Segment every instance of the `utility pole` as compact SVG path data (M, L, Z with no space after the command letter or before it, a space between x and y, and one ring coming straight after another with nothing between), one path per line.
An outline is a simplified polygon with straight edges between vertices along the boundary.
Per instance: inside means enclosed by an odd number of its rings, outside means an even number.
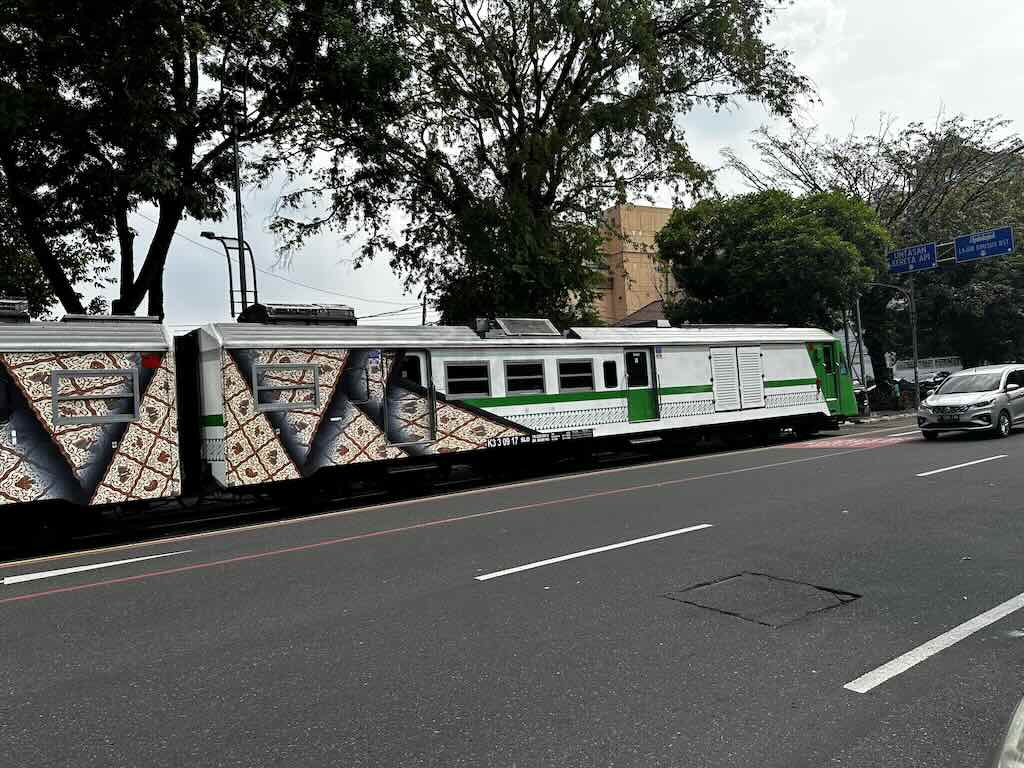
M425 285L422 296L422 318L421 325L426 326L427 310L427 289Z
M846 359L847 365L852 375L852 365L851 354L849 330L849 314L848 309L844 308L843 312L844 332L844 355Z
M857 334L861 382L865 389L865 401L866 415L870 417L871 410L867 385L867 381L864 354L864 346L861 316L860 296L859 291L856 298L856 312Z
M234 185L237 240L238 244L239 278L241 305L243 312L247 307L247 285L244 254L245 244L243 228L240 176L240 162L238 116L237 112L233 116L232 125L234 160Z
M914 275L910 274L909 278L910 286L910 293L909 291L912 334L912 349L914 369L914 390L915 410L920 406L919 367L917 318L915 294L915 284Z

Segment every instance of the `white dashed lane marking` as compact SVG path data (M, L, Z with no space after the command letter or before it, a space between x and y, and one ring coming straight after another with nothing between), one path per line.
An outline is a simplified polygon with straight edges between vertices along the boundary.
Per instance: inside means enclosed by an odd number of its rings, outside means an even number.
M184 550L113 561L109 561L59 569L7 576L2 579L2 584L7 585L15 584L106 568L154 559L189 553L192 550Z

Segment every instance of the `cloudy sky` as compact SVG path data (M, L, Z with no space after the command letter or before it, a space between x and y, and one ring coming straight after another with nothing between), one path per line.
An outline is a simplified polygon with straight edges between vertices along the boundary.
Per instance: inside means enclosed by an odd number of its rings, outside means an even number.
M934 119L940 109L979 118L998 114L1013 120L1024 133L1024 51L1019 42L1019 30L1024 29L1024 3L1019 0L798 0L779 14L770 36L792 51L796 65L815 82L820 102L808 106L803 115L832 133L847 133L853 125L870 132L884 112L903 122ZM280 189L271 186L244 191L246 236L254 248L260 275L260 298L265 301L336 301L352 305L360 316L399 311L394 315L365 319L364 323L420 323L416 293L407 294L384 260L353 269L353 246L335 235L323 235L297 254L287 270L272 270L276 243L265 227ZM222 223L186 221L180 228L167 264L167 322L184 325L228 318L225 260L214 244L198 238L204 228L233 234L233 209ZM692 113L684 121L694 156L712 167L718 167L723 146L743 151L752 130L771 120L759 106L743 104L723 113ZM743 191L738 179L722 174L718 185L726 192ZM144 213L134 223L145 244L153 228Z

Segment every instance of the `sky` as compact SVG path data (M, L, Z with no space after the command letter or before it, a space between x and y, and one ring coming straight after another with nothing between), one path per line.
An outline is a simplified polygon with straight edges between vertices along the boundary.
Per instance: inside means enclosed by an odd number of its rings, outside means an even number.
M940 111L977 118L999 115L1014 121L1017 130L1024 131L1024 51L1017 32L1024 27L1024 3L1019 0L796 0L778 13L768 37L790 50L797 69L812 79L818 98L801 108L801 119L817 123L826 132L843 135L855 126L859 132L870 132L884 113L900 122L933 121ZM246 239L251 243L259 269L260 300L276 302L340 302L354 307L363 324L419 324L418 290L406 293L384 258L354 269L355 246L332 232L319 236L294 256L288 269L274 269L276 243L267 226L280 192L279 183L242 191ZM234 232L233 206L223 222L183 221L168 259L165 288L167 323L182 326L229 319L225 260L218 244L199 238L204 229L231 236ZM712 168L721 167L721 149L730 147L749 160L749 136L758 126L778 123L757 104L737 104L724 112L696 111L681 118L694 157ZM132 221L144 245L153 231L154 212L144 210ZM726 170L718 178L718 187L727 194L745 191L740 179ZM366 316L396 311L400 313L373 318Z

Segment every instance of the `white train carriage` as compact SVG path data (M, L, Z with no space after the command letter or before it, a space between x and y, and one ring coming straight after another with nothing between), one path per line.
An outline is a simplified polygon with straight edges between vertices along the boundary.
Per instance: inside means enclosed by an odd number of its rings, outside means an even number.
M139 318L66 317L63 322L29 322L26 314L21 322L0 322L0 505L61 500L81 506L118 504L179 496L180 490L179 448L173 339L155 319Z
M563 337L546 321L505 321L501 332L480 336L463 327L422 328L217 324L200 329L202 453L212 475L224 487L234 488L308 477L322 468L415 458L514 445L617 436L639 439L671 430L714 430L754 421L808 428L826 425L833 417L812 358L815 344L833 348L834 337L817 329L765 327L621 328L573 328Z

